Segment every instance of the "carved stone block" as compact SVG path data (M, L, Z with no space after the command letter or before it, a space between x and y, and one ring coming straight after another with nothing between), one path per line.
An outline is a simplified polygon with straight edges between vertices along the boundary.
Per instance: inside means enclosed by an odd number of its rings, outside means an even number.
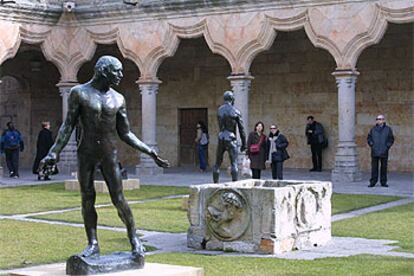
M312 181L296 181L274 180L270 181L249 179L240 181L220 184L211 184L192 186L190 196L188 214L190 226L187 237L189 247L200 249L272 254L295 250L309 249L326 244L331 238L331 202L332 186L330 182Z

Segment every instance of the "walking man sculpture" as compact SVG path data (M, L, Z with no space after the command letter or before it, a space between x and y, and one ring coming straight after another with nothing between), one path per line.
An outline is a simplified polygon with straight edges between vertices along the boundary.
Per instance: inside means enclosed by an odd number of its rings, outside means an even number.
M231 169L232 181L237 181L238 175L238 170L237 163L238 153L236 133L236 127L238 127L241 141L240 152L244 151L246 148L246 137L241 114L239 110L234 107L234 99L233 92L227 90L224 94L224 104L219 107L218 112L218 122L220 131L218 135L218 144L216 154L216 162L213 171L213 182L218 184L219 178L219 172L223 159L224 152L227 151L231 162Z
M117 209L120 218L126 226L133 254L143 254L144 248L136 233L135 224L131 210L123 194L121 175L117 156L116 139L118 134L120 139L132 147L151 156L159 167L168 167L169 163L158 156L156 152L137 138L131 131L127 116L125 98L119 93L110 87L118 84L123 76L121 62L113 56L103 56L96 62L94 75L90 82L72 87L68 101L68 109L66 119L60 128L55 142L48 154L41 162L41 167L53 166L59 159L59 154L68 142L75 125L79 122L81 127L81 137L78 147L78 178L80 183L82 200L82 213L89 246L81 254L85 257L99 255L99 247L97 237L97 213L94 205L96 196L94 185L94 172L98 162L101 166L101 170L109 190L112 202Z

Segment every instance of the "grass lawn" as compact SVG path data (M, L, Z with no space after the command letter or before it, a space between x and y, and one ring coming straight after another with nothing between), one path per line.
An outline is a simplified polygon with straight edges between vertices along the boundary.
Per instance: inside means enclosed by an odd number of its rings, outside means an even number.
M401 197L392 196L370 195L359 195L343 194L339 194L333 193L331 201L332 205L332 214L344 213L350 211L367 207L381 204L401 199Z
M80 192L75 192L65 191L63 182L58 184L30 186L11 188L4 188L0 189L0 214L17 214L61 209L80 206L81 201ZM128 200L138 200L178 194L188 194L188 187L160 186L141 185L140 190L124 191L125 195ZM98 193L96 202L97 204L110 203L110 199L109 194L104 194Z
M87 244L85 230L81 228L58 225L52 225L40 223L36 223L7 220L0 220L0 269L5 269L15 267L29 266L30 265L65 261L68 257L82 251ZM98 230L98 238L100 242L101 252L103 254L116 251L130 251L130 245L127 238L126 233L122 233L104 230ZM152 247L147 247L147 251L155 249Z
M181 209L181 205L182 199L170 199L140 204L135 204L131 205L138 228L148 230L171 232L186 232L189 225L186 211ZM394 197L371 195L358 195L334 194L332 199L333 213L339 213L348 211L399 199L399 197ZM113 207L98 208L98 222L100 225L115 226L123 226ZM82 220L80 211L73 211L59 214L36 216L36 218L74 222L82 223Z
M372 239L387 239L399 241L398 246L400 246L402 251L414 253L414 203L388 209L381 211L368 214L362 216L332 223L332 235L337 236L345 236L360 237Z
M187 231L188 225L187 212L181 208L182 199L170 199L160 200L139 204L130 204L136 222L137 228L141 229L171 232L183 232ZM118 216L115 207L97 208L98 216L98 225L117 226L125 227L124 225ZM38 218L82 223L81 211L72 211L59 214L36 216Z
M276 275L357 275L413 275L414 271L414 265L412 259L363 255L343 258L328 258L313 260L287 260L271 258L262 258L210 256L204 255L172 253L147 256L145 261L152 262L199 267L203 267L206 276L219 276L224 275L228 276L237 275L259 276Z

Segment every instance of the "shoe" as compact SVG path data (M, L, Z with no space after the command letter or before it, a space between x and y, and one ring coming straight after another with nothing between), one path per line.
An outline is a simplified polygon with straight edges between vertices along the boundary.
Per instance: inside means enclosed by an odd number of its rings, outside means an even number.
M322 169L318 169L315 171L319 172L322 172Z
M12 177L16 179L20 177L18 175L14 175L14 176Z
M370 187L370 188L375 186L375 184L369 184L368 187Z
M46 181L51 180L49 176L45 176L44 179Z
M9 177L12 177L10 178L14 177L14 172L12 170L9 174Z
M40 181L41 180L41 176L38 175L37 180Z
M381 184L382 187L389 187L389 185L385 183L386 184Z
M311 171L318 171L314 168L311 169L309 171L313 172Z

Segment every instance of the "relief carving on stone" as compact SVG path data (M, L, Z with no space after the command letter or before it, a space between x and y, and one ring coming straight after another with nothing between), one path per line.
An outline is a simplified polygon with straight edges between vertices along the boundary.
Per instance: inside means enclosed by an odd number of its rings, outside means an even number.
M240 192L234 189L220 189L215 192L212 195L207 201L206 216L208 229L218 240L229 241L237 239L244 234L251 222L251 211L248 202Z
M320 221L318 218L322 209L322 198L326 195L326 191L322 190L319 191L315 189L306 187L301 189L297 195L296 200L296 209L297 225L297 229L298 233L305 232L316 231L321 229Z

